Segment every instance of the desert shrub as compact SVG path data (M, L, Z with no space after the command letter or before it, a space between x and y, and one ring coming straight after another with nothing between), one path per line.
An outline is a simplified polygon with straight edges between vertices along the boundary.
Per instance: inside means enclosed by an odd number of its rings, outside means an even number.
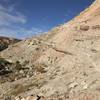
M29 64L29 62L30 61L26 60L23 62L23 66L27 66L25 65Z
M37 72L41 73L45 73L46 72L45 67L46 69L47 65L42 63L37 64L33 65L34 70Z
M89 26L80 26L80 30L84 31L88 31L89 30Z
M4 50L4 49L8 48L8 45L6 44L0 44L0 51Z
M4 100L12 100L11 97L8 96L7 98L6 96Z
M16 61L15 66L16 71L17 70L21 70L22 68L22 66L20 62L18 61Z
M0 58L0 75L4 75L12 72L10 68L11 64L12 63L10 63L3 58Z
M0 65L9 64L11 64L3 58L0 58Z
M40 49L38 47L34 50L38 51Z
M100 29L100 25L94 25L96 26L92 26L92 29Z
M92 49L90 50L94 53L97 53L97 50L96 49Z

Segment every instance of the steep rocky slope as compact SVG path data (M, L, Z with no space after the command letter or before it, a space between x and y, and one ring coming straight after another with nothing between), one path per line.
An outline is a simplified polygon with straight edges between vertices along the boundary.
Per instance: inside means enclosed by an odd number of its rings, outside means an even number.
M46 34L36 37L22 41L10 47L4 51L0 53L0 56L6 60L11 62L13 63L20 62L20 64L25 68L19 70L20 73L25 73L27 72L23 69L29 69L29 72L33 72L31 73L33 74L29 73L24 77L23 77L16 79L16 76L15 79L11 82L7 82L1 83L0 88L1 99L5 99L2 97L12 97L12 98L16 96L16 99L19 96L23 97L26 96L33 94L37 95L42 95L49 100L100 100L100 44L100 0L96 0L93 4L79 15L69 22L55 28Z
M13 44L18 42L22 40L17 39L4 37L0 36L0 51L4 50L4 49L8 48L9 45L13 45Z

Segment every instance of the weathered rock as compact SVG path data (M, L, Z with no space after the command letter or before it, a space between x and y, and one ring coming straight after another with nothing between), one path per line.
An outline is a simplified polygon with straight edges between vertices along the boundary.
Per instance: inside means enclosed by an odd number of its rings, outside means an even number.
M98 25L100 25L100 0L97 0L88 8L79 15L69 22L55 28L46 34L28 39L15 44L7 49L1 52L0 51L0 56L5 59L9 60L10 59L13 64L13 66L5 68L5 69L9 68L11 69L13 73L5 75L3 75L4 83L0 84L0 92L1 96L3 94L7 95L12 96L12 95L17 96L21 95L23 98L23 100L26 95L35 94L42 94L48 98L51 97L50 99L57 100L68 100L83 100L97 100L95 99L100 100L99 98L100 90L100 57L100 30ZM24 99L31 99L35 100L33 96L29 96ZM93 94L93 92L98 92L98 94ZM35 97L36 100L38 98L36 97ZM90 93L87 92L90 91ZM14 86L16 87L11 87Z

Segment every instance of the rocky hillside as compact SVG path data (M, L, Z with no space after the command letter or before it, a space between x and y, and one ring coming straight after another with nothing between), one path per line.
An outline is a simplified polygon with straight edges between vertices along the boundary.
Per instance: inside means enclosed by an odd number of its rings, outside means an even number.
M9 73L6 75L0 76L1 78L4 77L3 79L4 81L0 83L0 99L3 100L27 100L27 99L23 99L28 97L30 98L34 98L33 94L34 95L38 95L39 97L40 95L40 100L93 100L100 100L100 46L100 0L96 0L92 5L69 22L57 27L53 29L49 32L43 35L39 36L29 39L27 39L16 44L1 52L0 51L0 56L5 60L15 65L11 66L11 70L13 74ZM14 76L13 80L9 81L10 77L11 77ZM42 95L45 99L41 98ZM34 99L32 100L36 100L38 99Z
M3 37L0 36L0 51L4 50L4 49L8 48L8 46L18 42L21 40L11 38Z

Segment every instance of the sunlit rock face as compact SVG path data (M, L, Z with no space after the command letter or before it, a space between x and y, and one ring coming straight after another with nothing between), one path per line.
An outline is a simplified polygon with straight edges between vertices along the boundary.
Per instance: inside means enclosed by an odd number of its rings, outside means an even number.
M12 96L17 97L21 96L22 98L27 97L32 94L33 95L42 95L48 99L46 100L96 100L100 100L100 0L96 0L98 1L93 2L93 4L80 14L70 21L53 29L46 34L41 36L39 36L24 40L16 44L1 52L0 51L0 55L4 60L11 61L13 65L14 66L11 66L13 74L11 73L7 75L9 76L3 76L3 79L7 78L6 79L3 83L0 88L0 94L2 94L1 97L6 95L7 96ZM7 80L12 78L13 75L14 80L7 82L9 81Z

